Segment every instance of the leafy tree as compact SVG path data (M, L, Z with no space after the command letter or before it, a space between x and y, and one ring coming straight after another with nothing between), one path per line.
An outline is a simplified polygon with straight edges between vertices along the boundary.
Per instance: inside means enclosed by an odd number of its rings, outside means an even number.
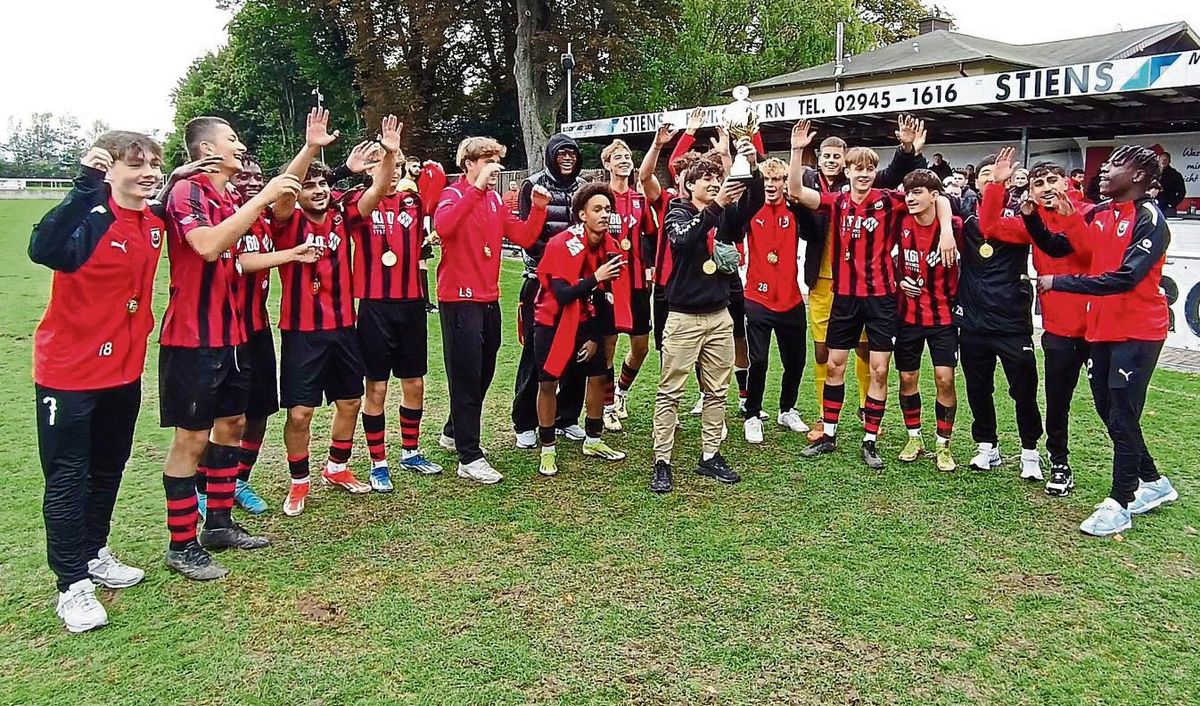
M78 161L83 154L85 143L79 121L72 115L56 115L47 112L31 114L27 120L10 119L8 129L10 137L3 147L8 164L5 170L14 176L56 178L72 176L78 171Z

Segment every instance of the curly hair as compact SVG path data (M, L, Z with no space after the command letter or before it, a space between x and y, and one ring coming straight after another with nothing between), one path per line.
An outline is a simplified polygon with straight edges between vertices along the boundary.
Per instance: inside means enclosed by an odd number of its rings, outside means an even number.
M1162 173L1162 167L1158 160L1158 155L1151 149L1137 145L1124 145L1115 149L1111 154L1108 161L1115 165L1123 165L1130 162L1136 169L1143 171L1149 184L1159 181Z

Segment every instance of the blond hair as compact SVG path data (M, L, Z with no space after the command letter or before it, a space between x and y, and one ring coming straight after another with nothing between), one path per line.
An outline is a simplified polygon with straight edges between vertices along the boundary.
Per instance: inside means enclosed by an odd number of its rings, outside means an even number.
M763 175L767 177L772 177L787 176L788 172L788 165L782 160L776 157L772 157L767 159L760 164L760 169Z
M845 163L849 166L856 166L861 168L871 166L877 167L879 163L879 155L873 150L866 147L853 147L845 153Z
M492 137L468 137L461 141L458 146L455 159L459 168L465 171L466 167L466 162L489 158L495 156L501 158L505 157L507 149Z
M632 151L626 142L621 139L616 139L604 148L601 153L601 157L602 163L608 163L613 154L620 149L624 149L632 155Z

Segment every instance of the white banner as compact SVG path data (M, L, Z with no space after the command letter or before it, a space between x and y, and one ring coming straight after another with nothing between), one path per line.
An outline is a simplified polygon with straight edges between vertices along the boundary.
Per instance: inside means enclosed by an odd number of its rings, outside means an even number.
M901 112L935 108L992 104L1130 92L1200 85L1200 51L1185 52L1066 66L1014 71L976 76L771 99L755 102L755 109L761 122L792 122L802 119L818 119L841 116ZM663 122L683 127L690 109L675 110L568 123L560 128L572 137L583 138L654 132ZM721 123L725 106L705 107L705 127Z

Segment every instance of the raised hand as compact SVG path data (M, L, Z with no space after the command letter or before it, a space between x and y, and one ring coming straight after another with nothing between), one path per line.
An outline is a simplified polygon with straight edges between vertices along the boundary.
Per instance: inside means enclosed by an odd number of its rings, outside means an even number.
M791 133L791 150L801 150L806 148L811 144L816 132L809 120L801 120L794 124Z
M533 188L531 196L533 206L545 209L549 206L551 199L551 193L544 187L538 185Z
M625 264L622 258L618 256L607 261L595 270L595 277L598 283L602 283L617 278L620 273L620 268Z
M329 111L325 109L312 108L307 116L305 137L307 146L324 147L334 142L340 135L340 131L328 132Z
M1069 216L1075 213L1075 209L1074 205L1068 197L1064 194L1054 193L1053 209L1060 215L1065 216Z
M299 180L295 175L288 173L284 173L273 178L266 184L262 192L261 192L269 202L273 202L284 196L296 197L301 189L301 184Z
M730 143L728 130L723 126L717 126L717 136L710 139L712 147L717 153L723 156L730 156Z
M678 132L678 129L673 129L673 125L669 123L662 123L655 133L654 142L655 147L660 148L665 147Z
M686 125L686 132L691 135L694 135L697 130L703 125L704 119L704 110L700 107L696 107L689 113Z
M180 180L189 178L198 174L206 173L210 174L218 172L218 165L222 163L224 159L221 155L211 155L194 161L186 163L176 168L171 175L171 179L176 180Z
M916 142L919 134L921 138L921 146L924 147L925 131L923 121L918 120L912 116L906 115L900 115L897 119L897 129L895 135L901 146L907 152L916 152Z
M1006 184L1011 177L1014 171L1015 149L1011 147L1004 147L999 152L991 172L991 182L999 184Z
M379 160L376 154L377 144L374 140L367 140L357 144L346 158L345 165L353 174L361 174L374 166Z
M746 186L742 181L726 180L722 185L715 199L715 203L724 208L729 206L738 201L745 192Z
M917 154L921 153L926 143L927 137L927 131L923 120L917 120L915 130L916 134L912 143L913 151Z
M503 165L493 162L489 162L482 167L479 174L476 179L474 184L478 189L486 190L490 185L493 178L503 170Z
M92 147L80 160L81 165L104 172L107 172L111 167L114 160L111 154L105 149L98 147ZM218 158L219 163L223 158Z
M400 138L403 127L403 123L399 122L395 115L388 115L383 119L381 127L379 142L386 151L392 154L396 154L400 148Z

